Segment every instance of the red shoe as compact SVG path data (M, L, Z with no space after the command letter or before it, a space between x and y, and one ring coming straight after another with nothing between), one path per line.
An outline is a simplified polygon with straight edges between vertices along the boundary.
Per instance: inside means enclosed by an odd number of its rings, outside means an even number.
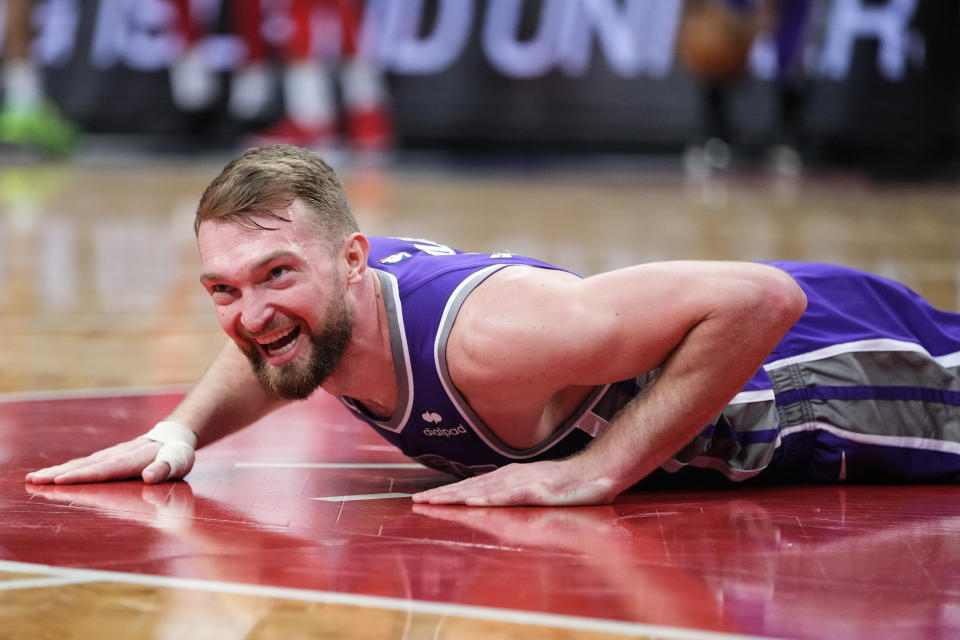
M345 117L347 134L352 145L356 148L363 150L382 150L390 146L393 141L393 129L386 110L381 107L367 110L352 110L347 112Z
M287 117L270 127L253 135L253 143L259 146L273 144L289 144L302 147L314 147L330 145L334 142L336 136L333 126L304 126Z

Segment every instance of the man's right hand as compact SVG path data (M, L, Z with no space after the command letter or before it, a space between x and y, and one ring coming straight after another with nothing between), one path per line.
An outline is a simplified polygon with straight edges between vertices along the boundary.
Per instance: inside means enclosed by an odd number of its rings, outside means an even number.
M26 482L36 484L68 484L98 482L133 478L140 476L146 484L154 484L170 479L171 469L167 462L155 459L162 443L143 437L139 437L99 451L88 456L71 460L65 463L31 472L25 478Z

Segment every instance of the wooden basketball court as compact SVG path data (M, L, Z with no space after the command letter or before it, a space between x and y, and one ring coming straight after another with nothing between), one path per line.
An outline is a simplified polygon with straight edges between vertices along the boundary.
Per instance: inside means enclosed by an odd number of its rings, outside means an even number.
M312 397L200 452L188 481L148 486L136 481L70 486L25 486L23 474L143 433L172 408L223 343L210 303L200 285L191 216L201 190L227 158L88 158L64 165L0 166L0 638L658 638L683 640L733 638L946 638L960 635L960 490L956 487L801 487L708 492L634 491L603 507L485 509L412 505L408 494L449 481L445 475L411 463L327 397ZM943 308L960 309L960 184L874 184L855 174L814 173L792 181L759 172L689 180L676 168L623 159L464 167L435 159L372 162L338 159L360 225L368 234L426 237L470 251L510 250L592 273L637 262L675 258L780 259L839 262L901 279Z

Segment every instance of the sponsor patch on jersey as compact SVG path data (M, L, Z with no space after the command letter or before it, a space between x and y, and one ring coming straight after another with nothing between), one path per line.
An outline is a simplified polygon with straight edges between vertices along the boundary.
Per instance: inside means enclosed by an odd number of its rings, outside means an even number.
M495 253L491 253L490 256L491 259L508 259L513 258L513 254L508 252L499 252Z
M456 427L450 428L425 428L421 431L424 435L434 437L450 437L467 434L468 432L466 428L461 424Z
M412 258L411 254L405 251L386 256L378 261L382 264L395 264L407 259Z
M425 421L425 422L438 424L442 421L442 417L438 413L427 410L421 414L421 419Z

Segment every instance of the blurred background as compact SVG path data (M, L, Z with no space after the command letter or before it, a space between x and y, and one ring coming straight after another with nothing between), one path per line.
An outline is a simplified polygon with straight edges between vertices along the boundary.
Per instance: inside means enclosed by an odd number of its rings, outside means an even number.
M858 166L883 176L914 177L956 172L960 121L960 2L953 0L247 0L6 0L6 20L28 26L6 25L7 95L10 90L11 40L25 40L22 30L30 29L29 52L50 103L92 143L108 136L147 150L184 151L222 148L277 139L315 145L478 152L682 154L713 138L726 143L733 162L765 161L776 146L790 146L807 163Z
M208 301L198 283L191 215L202 189L231 156L250 146L283 141L317 150L341 172L361 227L369 234L426 237L471 251L514 250L589 274L643 261L678 258L811 260L842 263L901 279L944 308L960 309L960 0L0 0L4 25L0 128L0 391L187 382L200 372L221 341ZM92 366L65 367L66 358Z

